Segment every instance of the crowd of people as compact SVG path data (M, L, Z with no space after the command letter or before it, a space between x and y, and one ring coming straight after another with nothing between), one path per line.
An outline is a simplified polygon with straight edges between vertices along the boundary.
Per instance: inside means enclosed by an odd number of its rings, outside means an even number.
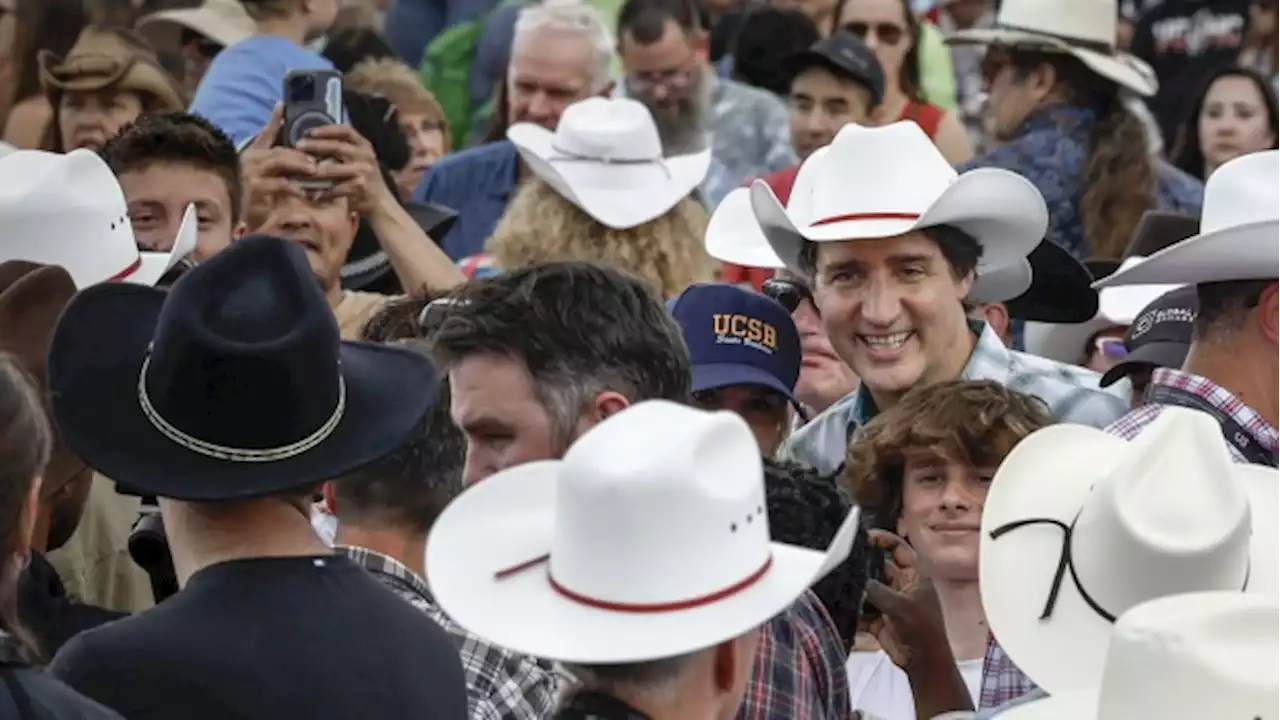
M27 720L462 718L470 720L1101 720L1280 719L1280 170L1276 0L0 0L0 717Z

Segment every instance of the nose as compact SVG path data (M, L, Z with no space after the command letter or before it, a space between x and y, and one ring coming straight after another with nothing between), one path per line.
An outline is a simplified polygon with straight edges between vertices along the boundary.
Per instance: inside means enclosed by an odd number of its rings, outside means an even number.
M886 327L891 326L901 313L901 299L898 291L890 284L883 281L873 281L866 289L862 298L860 310L861 317L866 323L878 327Z
M294 198L285 199L277 209L276 221L276 228L286 235L302 233L314 229L315 225L311 210L300 199Z
M528 112L530 119L537 123L547 126L547 121L555 119L556 115L554 106L544 92L537 92L529 99L528 106ZM548 128L554 131L555 125L553 121Z
M948 478L939 497L940 507L948 509L966 510L974 506L975 499L972 494L968 485L967 476L963 473L952 473Z
M488 453L478 450L469 442L463 474L463 486L468 487L479 482L497 472L496 461Z

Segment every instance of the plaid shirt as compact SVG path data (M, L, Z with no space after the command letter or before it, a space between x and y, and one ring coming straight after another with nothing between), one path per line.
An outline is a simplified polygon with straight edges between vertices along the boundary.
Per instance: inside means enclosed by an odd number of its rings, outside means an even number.
M852 717L852 704L845 665L847 653L834 624L814 593L807 590L791 607L771 620L763 629L743 703L737 716L738 720L845 720Z
M1007 349L996 333L983 322L970 320L970 329L978 338L968 362L960 374L961 380L991 380L1017 391L1037 396L1047 404L1055 420L1102 428L1121 417L1128 407L1127 393L1116 389L1102 390L1098 385L1100 376L1094 371ZM860 387L812 420L792 436L783 447L780 454L785 459L808 465L823 473L835 473L844 462L849 441L858 428L868 422L877 411L866 387Z
M1220 413L1235 420L1255 444L1273 455L1277 449L1277 429L1258 413L1222 387L1204 377L1168 368L1159 368L1153 374L1149 387L1166 386L1194 394ZM1020 671L992 639L989 644L984 666L981 700L981 708L994 708L1026 695L1036 689L1035 684ZM1129 440L1133 439L1160 414L1167 405L1148 403L1131 411L1106 428L1106 432ZM1233 442L1225 442L1234 460L1242 463L1248 461Z
M559 688L556 676L550 666L544 666L534 659L489 644L468 632L445 615L435 603L424 579L393 558L363 547L337 546L348 557L374 575L376 579L434 620L451 636L459 650L467 683L471 720L541 720L552 715L557 705Z

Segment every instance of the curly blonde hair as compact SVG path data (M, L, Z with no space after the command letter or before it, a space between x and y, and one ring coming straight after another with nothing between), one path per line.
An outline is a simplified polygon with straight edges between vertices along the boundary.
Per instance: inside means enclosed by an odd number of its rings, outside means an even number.
M1048 406L1038 397L1011 390L994 381L955 381L913 389L901 400L865 425L848 448L842 482L860 507L870 515L875 526L893 530L902 511L902 483L907 460L923 453L964 463L976 468L997 467L1017 443L1033 432L1053 423Z
M695 199L685 198L662 216L635 228L620 230L608 228L586 214L541 179L532 178L520 188L485 247L502 269L511 269L541 262L574 260L602 262L630 272L647 281L664 298L674 297L691 284L713 280L718 266L704 250L702 242L709 220L707 211Z

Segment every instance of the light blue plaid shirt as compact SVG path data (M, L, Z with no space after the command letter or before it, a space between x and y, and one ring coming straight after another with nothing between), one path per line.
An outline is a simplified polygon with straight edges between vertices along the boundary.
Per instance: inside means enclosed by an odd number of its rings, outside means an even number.
M1122 416L1129 407L1127 385L1105 389L1099 387L1099 374L1084 368L1067 365L1007 348L996 333L983 322L971 319L968 324L978 339L970 358L958 379L995 381L1010 389L1037 396L1047 404L1055 420L1103 428ZM823 473L833 473L844 463L850 436L878 412L866 388L860 388L838 401L791 436L779 453L782 459L805 464Z

